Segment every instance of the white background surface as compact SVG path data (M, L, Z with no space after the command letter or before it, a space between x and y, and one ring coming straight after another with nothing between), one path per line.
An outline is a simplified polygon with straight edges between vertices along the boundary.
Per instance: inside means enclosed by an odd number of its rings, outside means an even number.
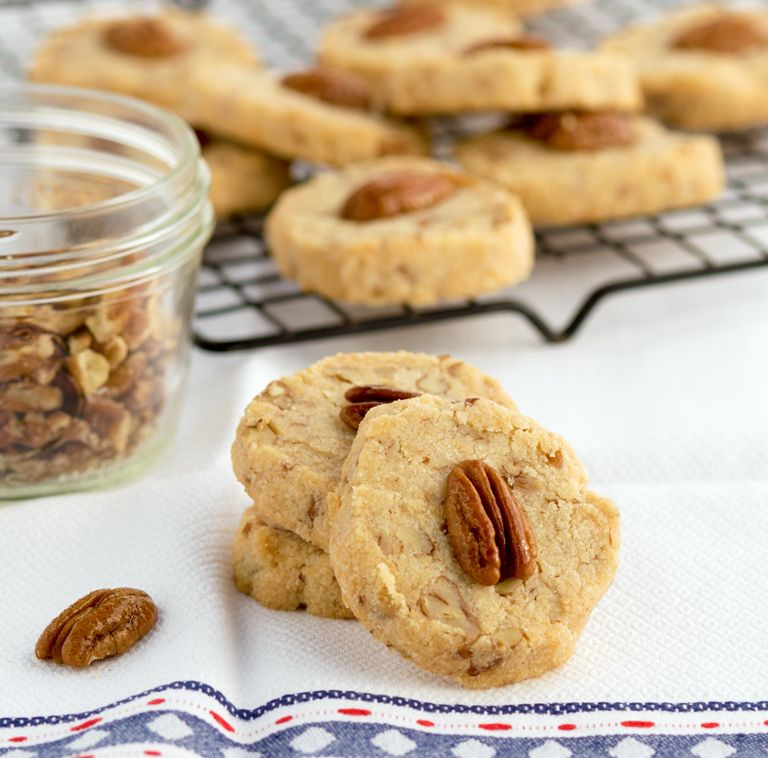
M139 481L115 490L0 505L0 717L85 711L174 680L201 680L217 688L239 707L252 708L282 693L339 687L445 702L496 703L587 700L636 701L764 700L768 681L768 390L768 270L754 272L624 295L603 303L574 340L562 346L545 346L516 315L509 315L233 355L195 354L178 437L170 453ZM469 693L420 671L372 639L356 624L264 610L236 591L231 580L230 537L248 501L230 470L229 449L242 408L268 381L337 351L402 349L454 354L499 377L524 411L566 437L582 457L596 490L615 499L623 515L623 547L618 578L590 621L570 663L538 680L484 693ZM33 645L46 623L67 604L96 587L139 586L152 594L161 610L157 628L129 654L78 672L35 660ZM214 7L260 44L268 61L284 67L307 57L320 23L300 3L286 0L219 0ZM23 3L3 11L0 45L0 78L16 78L45 31L73 20L76 13L72 2ZM619 6L612 0L582 6L592 28L610 31L605 11ZM352 0L326 0L311 7L331 15L353 4ZM650 6L645 0L625 0L628 16ZM109 11L125 2L83 2L84 6ZM564 281L561 296L547 305L562 305L572 292ZM645 251L663 267L665 252ZM714 254L730 254L720 244Z
M193 679L215 686L240 707L252 708L282 693L333 687L397 694L435 701L491 703L586 700L667 701L764 699L768 677L766 569L768 549L768 272L755 272L626 295L603 304L574 341L561 346L544 346L515 315L476 319L438 326L233 355L195 354L180 432L170 454L141 480L113 491L48 498L0 506L0 713L7 716L82 711L170 681ZM272 379L336 351L397 348L454 353L500 378L523 410L570 440L584 461L596 490L615 498L623 517L622 558L618 578L588 625L570 663L541 679L485 693L469 693L418 670L368 636L357 624L268 611L235 591L228 557L232 533L247 499L230 472L228 451L240 413L251 396ZM44 625L69 602L94 588L123 585L143 587L157 600L161 615L158 627L131 653L80 672L35 660L33 646Z

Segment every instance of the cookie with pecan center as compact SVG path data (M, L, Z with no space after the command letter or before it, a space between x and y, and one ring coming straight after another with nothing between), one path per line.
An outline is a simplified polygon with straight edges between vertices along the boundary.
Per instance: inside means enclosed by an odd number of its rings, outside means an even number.
M517 198L496 186L473 178L445 164L427 158L389 158L351 166L337 173L327 172L284 194L268 218L266 230L274 262L285 277L295 278L303 289L347 302L372 306L398 304L426 305L448 298L473 296L519 282L527 277L533 264L533 243L529 225Z
M534 224L550 225L594 222L653 213L700 204L718 197L724 186L724 166L719 143L712 137L671 132L651 119L630 114L566 112L540 115L519 120L509 129L461 141L456 148L457 159L467 172L495 181L519 196Z
M729 131L755 127L768 123L768 20L768 9L735 11L713 4L689 7L625 30L606 39L601 47L604 51L625 56L633 61L637 68L650 112L667 123L687 129L707 131Z
M478 3L451 3L438 6L417 4L388 11L360 10L334 21L324 32L318 56L323 65L349 71L367 79L376 92L376 98L393 112L403 115L451 114L472 111L505 110L520 112L568 108L637 110L642 103L636 75L626 60L607 54L553 50L546 40L525 33L516 15ZM370 31L380 29L390 31L372 36Z
M568 660L591 612L611 582L617 566L619 543L619 516L613 504L589 491L584 470L567 442L530 419L484 398L457 402L428 395L372 409L362 423L341 473L340 485L332 499L330 558L346 604L369 632L419 666L472 688L499 686L542 674Z
M34 81L114 91L149 101L189 118L187 107L191 72L199 69L214 77L216 68L223 64L234 64L248 68L258 66L258 55L248 43L233 29L217 22L204 14L194 14L176 10L167 10L150 16L136 15L87 19L55 31L46 39L33 60L28 75Z

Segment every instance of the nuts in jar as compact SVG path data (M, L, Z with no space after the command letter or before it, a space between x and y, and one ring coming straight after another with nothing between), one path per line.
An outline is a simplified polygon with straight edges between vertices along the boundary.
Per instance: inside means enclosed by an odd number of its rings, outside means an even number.
M10 198L0 222L0 334L0 497L24 496L104 484L133 471L154 456L173 428L188 350L188 328L196 267L213 223L207 196L207 177L193 133L181 121L150 106L118 96L65 89L33 86L0 91L0 144L16 145L0 157L0 197ZM57 121L56 129L25 130L23 145L13 143L22 130L8 127L44 110Z

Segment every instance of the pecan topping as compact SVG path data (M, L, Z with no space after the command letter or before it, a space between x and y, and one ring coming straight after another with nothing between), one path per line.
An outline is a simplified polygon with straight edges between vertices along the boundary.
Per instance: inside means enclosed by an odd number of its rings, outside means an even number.
M512 578L524 580L530 578L535 571L537 553L533 535L522 508L513 495L507 483L494 468L478 460L467 460L454 467L448 477L445 504L448 534L454 554L461 568L477 583L487 586Z
M105 30L104 37L106 44L114 50L126 54L149 58L156 58L169 57L183 52L187 47L187 43L177 35L167 22L160 18L152 17L140 17L121 20L112 24Z
M634 121L631 115L614 112L598 112L566 111L554 113L535 114L525 117L522 121L522 127L530 137L554 149L564 151L588 151L633 145L637 138Z
M349 389L345 394L345 399L349 401L350 405L344 407L340 413L341 420L348 426L354 430L358 429L367 412L377 406L416 397L421 393L403 391L383 386L373 385L375 386L356 386Z
M317 68L310 70L288 74L282 78L281 83L284 87L297 91L324 102L339 106L362 110L366 110L370 108L372 97L371 88L367 81L356 75L342 71L324 68Z
M94 661L121 654L129 649L153 627L157 619L157 609L150 597L142 591L128 588L96 590L77 601L66 609L47 626L36 644L35 652L38 659L51 659L55 662L75 667L86 667Z
M363 222L391 217L435 206L455 192L459 185L458 178L449 174L427 173L412 171L403 171L388 174L378 177L357 188L347 199L340 214L343 219Z
M719 54L744 54L768 47L768 34L756 24L754 19L747 14L726 13L694 26L682 32L672 43L673 48L688 50L699 50Z
M443 24L446 19L444 12L438 7L430 5L408 7L399 7L381 12L374 23L365 30L364 37L374 39L413 34L432 29Z
M489 39L475 44L471 46L464 51L464 55L472 55L482 52L492 50L506 49L520 51L544 51L552 49L552 45L544 38L530 34L524 34L518 37L504 37Z

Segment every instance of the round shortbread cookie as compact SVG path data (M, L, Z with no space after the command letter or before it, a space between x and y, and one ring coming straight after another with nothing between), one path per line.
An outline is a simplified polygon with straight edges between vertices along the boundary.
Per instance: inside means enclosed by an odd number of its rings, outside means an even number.
M252 506L244 512L233 542L233 557L234 579L238 590L250 596L262 605L275 610L290 611L304 609L314 615L330 618L345 619L354 617L342 602L339 586L335 579L327 553L303 540L291 532L269 526L260 521L255 510Z
M233 63L247 67L257 67L258 59L252 47L233 30L212 20L206 15L169 10L150 17L132 16L89 19L56 31L43 44L27 73L30 80L114 91L144 99L187 116L186 104L192 71L200 68L211 71L226 63ZM128 52L131 45L139 49L146 44L145 54ZM122 35L114 36L114 29L125 31Z
M630 28L605 40L601 49L626 56L636 63L646 97L648 110L664 121L683 128L700 130L725 131L753 127L768 123L768 10L733 12L721 6L707 5L687 8L650 23ZM681 37L706 24L720 23L735 16L742 23L753 26L755 32L747 37L753 41L755 36L764 38L765 44L738 51L728 51L731 45L738 45L738 39L730 29L726 37L716 38L712 31L703 36L707 44L725 46L719 51L697 47L677 47L676 43Z
M717 140L708 136L693 136L671 132L646 117L632 117L637 139L633 145L578 151L558 150L533 139L525 131L512 129L465 140L455 146L456 157L466 171L498 183L518 195L534 224L571 224L647 214L704 203L718 196L724 188L724 171L722 155Z
M322 63L363 76L375 87L381 100L394 112L406 115L447 114L471 111L510 110L522 112L568 108L637 110L643 103L636 73L628 60L613 54L532 49L523 50L495 47L478 51L476 46L520 38L522 30L514 16L492 8L451 4L438 6L445 19L441 23L416 32L370 39L366 34L382 13L373 9L355 12L333 22L324 32L318 55Z
M216 216L220 221L236 215L263 210L271 205L291 183L290 167L287 162L256 149L243 146L229 141L214 138L202 146L202 154L211 172L210 196Z
M456 402L425 396L374 409L363 422L344 466L337 495L332 496L331 562L347 606L375 637L424 668L473 688L498 686L537 676L566 662L594 606L611 583L617 567L619 543L619 515L612 503L589 492L583 468L568 444L520 414L483 399ZM461 568L453 551L445 505L449 473L466 460L479 460L492 467L508 484L518 507L527 519L537 557L529 579L509 579L494 586L481 585Z
M287 159L301 159L314 163L341 166L354 162L392 154L424 154L427 150L426 140L417 129L380 116L370 111L336 105L284 86L279 76L271 72L254 70L239 66L222 65L211 71L200 71L191 88L190 103L191 119L196 125L239 142L261 148Z
M329 492L336 487L344 460L354 440L355 431L341 420L340 413L349 403L344 394L354 387L383 386L412 393L431 393L457 399L473 396L487 397L510 407L515 406L497 382L466 363L451 357L397 352L342 354L327 358L295 374L270 383L247 407L238 428L232 451L234 472L252 499L257 513L266 522L289 530L323 549L327 549L329 525L326 500Z
M417 158L393 158L352 166L337 173L324 173L284 193L267 219L266 234L275 263L282 275L296 279L303 289L347 302L374 306L390 304L428 305L443 299L472 296L499 289L527 278L533 266L533 242L529 223L518 199L500 187L471 177L435 160ZM354 220L342 217L351 197L375 181L384 183L403 174L417 177L439 177L456 184L451 191L432 205L380 218ZM406 185L399 196L404 202L410 199L410 188Z

